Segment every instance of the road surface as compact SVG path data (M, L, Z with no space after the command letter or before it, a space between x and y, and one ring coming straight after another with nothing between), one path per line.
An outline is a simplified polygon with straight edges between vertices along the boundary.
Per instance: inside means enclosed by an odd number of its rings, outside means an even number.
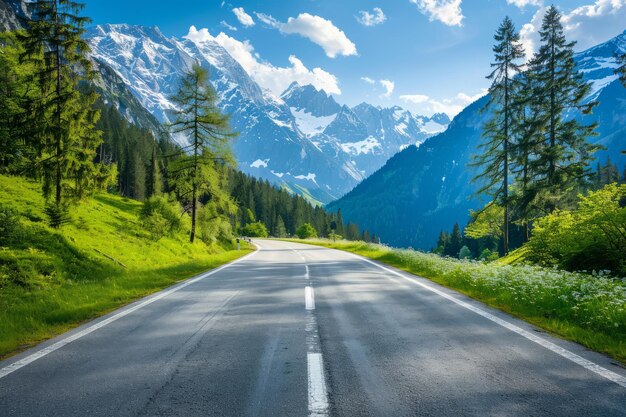
M575 344L554 339L528 325L435 284L366 261L351 254L317 247L276 241L259 241L260 250L234 264L184 283L136 303L0 363L0 416L481 416L626 416L626 371L609 359Z

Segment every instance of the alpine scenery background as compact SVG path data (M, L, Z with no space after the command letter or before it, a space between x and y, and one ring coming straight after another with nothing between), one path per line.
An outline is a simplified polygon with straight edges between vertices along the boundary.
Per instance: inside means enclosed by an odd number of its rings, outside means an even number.
M626 415L626 53L626 0L396 0L392 1L106 0L0 0L0 415L481 415Z

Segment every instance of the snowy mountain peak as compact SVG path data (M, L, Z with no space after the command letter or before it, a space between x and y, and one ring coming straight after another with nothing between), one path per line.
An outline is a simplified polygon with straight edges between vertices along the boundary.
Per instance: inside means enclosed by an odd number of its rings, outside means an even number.
M281 94L281 98L289 107L294 108L298 111L303 111L317 117L327 117L338 113L341 107L336 101L323 90L318 90L312 85L301 86L297 82L293 82L286 91Z

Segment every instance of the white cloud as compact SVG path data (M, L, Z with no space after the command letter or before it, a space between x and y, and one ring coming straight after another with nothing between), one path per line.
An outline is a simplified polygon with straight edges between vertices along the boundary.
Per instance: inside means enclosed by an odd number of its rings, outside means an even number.
M331 94L341 95L341 92L337 78L332 74L320 68L308 69L299 58L293 55L289 57L290 66L284 67L277 67L266 61L262 61L249 41L240 41L227 35L222 32L214 38L206 29L197 30L193 25L186 38L194 42L215 41L227 50L230 54L259 85L270 90L277 95L281 94L294 80L302 85L311 84L318 89L322 89Z
M358 22L366 26L373 26L384 23L387 18L381 8L376 7L373 9L373 13L366 11L360 11L358 16L356 18Z
M349 56L357 54L356 44L350 41L343 31L338 28L329 20L307 13L302 13L296 18L290 17L286 23L280 22L271 16L259 13L256 13L257 17L263 22L268 25L279 30L282 34L297 34L306 38L323 48L328 57L334 58L338 55Z
M510 4L514 5L520 8L523 8L530 5L533 6L542 6L543 4L543 0L507 0L507 3Z
M371 85L373 85L377 82L373 79L368 77L361 77L361 80Z
M395 84L393 81L385 79L381 79L383 80L380 80L380 84L384 87L385 91L385 93L381 96L387 98L391 96L395 88Z
M424 103L429 101L429 96L425 95L415 94L417 95L402 95L401 94L400 99L414 104L419 104Z
M411 110L415 110L418 114L422 114L429 117L436 113L445 113L451 117L454 117L470 104L487 94L487 90L483 89L482 91L474 95L469 95L465 93L460 93L453 97L440 100L434 99L426 95L417 94L411 95L401 95L400 99L413 105Z
M462 13L461 6L462 0L409 0L411 3L416 4L421 12L429 17L430 21L437 20L449 26L462 26L462 21L464 17Z
M245 26L246 27L254 26L255 24L254 20L253 19L250 15L246 13L243 7L236 7L238 8L233 8L232 11L235 15L241 24Z
M576 8L567 13L563 13L562 21L567 39L577 41L576 50L581 51L606 41L622 32L625 28L626 16L626 0L596 0L593 4L585 5ZM540 41L539 32L546 9L542 7L535 14L530 22L522 26L520 33L528 57L538 50Z
M221 26L226 28L232 31L236 31L239 30L235 27L227 23L226 21L222 20L220 23Z

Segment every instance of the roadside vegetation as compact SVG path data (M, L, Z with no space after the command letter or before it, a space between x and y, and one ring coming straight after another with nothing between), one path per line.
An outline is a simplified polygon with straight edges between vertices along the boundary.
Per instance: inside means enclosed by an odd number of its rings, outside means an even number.
M246 245L239 252L233 244L196 242L189 243L190 218L176 213L180 225L162 235L157 242L152 232L144 227L142 218L143 204L134 200L109 194L96 194L93 198L74 208L71 220L57 230L47 225L38 183L16 177L0 176L0 317L0 356L25 348L77 325L177 282L235 259L251 251Z
M483 129L483 141L470 166L477 171L474 179L480 186L477 194L490 196L491 200L481 209L471 213L471 220L464 230L456 223L451 233L441 232L434 253L464 259L492 260L504 255L504 262L522 262L574 271L605 271L615 276L626 276L626 169L622 170L608 158L604 161L595 161L595 152L603 148L599 145L592 145L587 139L597 134L598 123L586 123L597 102L589 99L592 85L584 80L574 61L574 43L566 39L561 12L554 5L546 10L541 27L539 49L532 57L526 55L519 35L510 19L506 17L495 34L493 72L486 77L491 81L489 101L485 109L491 111ZM620 66L615 70L625 87L626 56L615 56Z
M398 268L441 284L536 325L566 339L580 343L594 350L608 354L626 364L626 280L613 278L600 273L590 274L566 272L558 269L527 265L506 265L496 262L482 262L456 259L410 250L395 249L380 245L363 242L334 241L323 239L294 240L296 241L348 251Z

